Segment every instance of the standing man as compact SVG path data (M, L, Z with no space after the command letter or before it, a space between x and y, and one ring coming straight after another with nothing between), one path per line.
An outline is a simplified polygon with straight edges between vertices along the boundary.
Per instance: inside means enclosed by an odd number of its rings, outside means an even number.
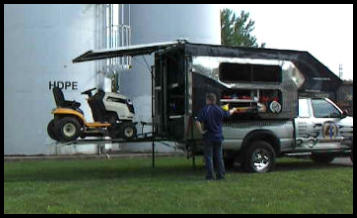
M215 179L213 178L214 173L213 160L215 160L215 165L217 169L216 176L216 180L224 179L225 170L224 166L222 150L222 143L223 139L222 128L222 122L225 117L228 117L234 113L237 109L234 108L228 111L225 111L216 104L216 96L213 92L206 95L206 107L202 108L200 112L196 118L196 126L203 137L205 143L204 150L204 155L206 170L207 170L206 179L209 180ZM201 121L204 125L205 130L202 130Z

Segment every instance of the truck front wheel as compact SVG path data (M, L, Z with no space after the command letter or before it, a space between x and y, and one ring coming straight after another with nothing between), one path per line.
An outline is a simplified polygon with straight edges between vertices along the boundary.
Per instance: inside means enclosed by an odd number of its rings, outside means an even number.
M270 171L274 168L275 164L275 159L276 155L274 150L272 146L267 142L263 141L254 141L250 146L246 148L244 155L244 159L243 166L245 170L249 172L264 173Z

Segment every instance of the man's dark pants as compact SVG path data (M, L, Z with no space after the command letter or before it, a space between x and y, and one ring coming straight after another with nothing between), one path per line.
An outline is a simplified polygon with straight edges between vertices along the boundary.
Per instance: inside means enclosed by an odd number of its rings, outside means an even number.
M218 179L222 179L224 178L225 170L223 159L222 144L222 142L218 141L217 142L213 141L205 140L204 152L205 164L207 172L206 177L206 179L214 179L213 174L214 176L214 170L216 167L216 178Z

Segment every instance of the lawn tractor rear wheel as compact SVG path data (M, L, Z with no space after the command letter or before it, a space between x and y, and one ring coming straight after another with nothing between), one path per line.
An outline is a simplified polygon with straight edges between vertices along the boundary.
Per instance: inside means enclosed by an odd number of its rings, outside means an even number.
M64 142L72 141L76 140L79 136L80 134L81 126L77 119L73 117L65 117L59 120L58 121L56 127L56 133L59 139L59 141Z
M54 141L58 141L59 140L56 134L55 133L55 128L54 119L52 119L48 124L47 128L47 132L51 139L56 140Z

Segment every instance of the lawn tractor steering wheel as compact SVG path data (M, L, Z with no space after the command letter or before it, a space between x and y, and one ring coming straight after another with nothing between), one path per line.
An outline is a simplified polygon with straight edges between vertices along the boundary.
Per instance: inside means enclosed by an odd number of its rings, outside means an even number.
M96 89L97 88L94 88L87 90L83 92L80 93L83 94L88 95L88 97L92 97L92 91Z

